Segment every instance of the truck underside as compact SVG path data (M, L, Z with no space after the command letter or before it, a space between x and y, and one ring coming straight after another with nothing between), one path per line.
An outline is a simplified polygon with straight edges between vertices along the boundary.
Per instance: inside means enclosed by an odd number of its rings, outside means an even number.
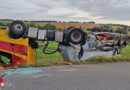
M51 53L49 53L45 52L46 48L47 48L49 43L47 43L43 49L43 53L48 54L52 54L58 51L62 54L63 58L68 61L79 60L85 60L91 57L96 56L94 55L89 55L89 53L95 52L100 54L104 53L108 53L104 51L113 51L112 54L112 55L119 54L119 49L127 45L130 41L130 35L120 34L109 32L86 32L78 28L73 27L69 27L68 29L64 31L48 30L38 30L37 28L33 28L31 27L27 28L25 24L23 22L19 21L14 21L9 28L10 29L5 28L1 28L0 31L0 60L1 66L9 66L7 67L14 66L18 66L19 64L24 65L32 65L35 63L36 55L36 49L38 46L39 45L35 42L38 41L55 41L59 43L57 50ZM8 61L4 61L4 58L8 59Z

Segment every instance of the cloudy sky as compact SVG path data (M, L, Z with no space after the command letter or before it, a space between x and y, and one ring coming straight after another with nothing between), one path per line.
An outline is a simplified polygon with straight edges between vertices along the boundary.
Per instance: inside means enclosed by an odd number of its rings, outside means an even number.
M94 21L97 23L114 23L125 24L130 25L130 0L0 0L0 19L12 19L17 20L15 19L24 20L49 20L68 21L82 21L80 22L89 21Z

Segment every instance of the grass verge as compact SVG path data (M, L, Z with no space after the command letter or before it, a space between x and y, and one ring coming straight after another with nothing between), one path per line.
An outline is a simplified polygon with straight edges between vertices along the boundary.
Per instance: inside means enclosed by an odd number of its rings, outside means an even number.
M84 61L79 61L81 60L77 61L74 61L71 63L76 65L79 64L86 64L99 63L103 63L118 62L129 62L130 60L130 43L129 45L122 49L121 54L120 56L107 57L105 56L99 56L93 57L89 59ZM57 52L57 53L49 55L45 54L42 53L42 48L38 48L40 49L37 49L37 61L35 65L33 66L52 66L57 65L55 66L60 65L66 65L70 64L68 62L64 62L61 54ZM53 42L54 43L50 44L50 47L54 47L53 48L57 46L57 43Z

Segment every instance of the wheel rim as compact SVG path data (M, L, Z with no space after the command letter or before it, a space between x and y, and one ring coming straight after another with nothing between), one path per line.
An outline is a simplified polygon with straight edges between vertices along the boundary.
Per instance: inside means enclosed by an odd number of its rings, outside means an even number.
M14 28L16 32L20 32L24 29L23 28L21 24L16 24L14 27Z
M71 34L71 39L76 42L80 41L82 37L80 32L76 31Z

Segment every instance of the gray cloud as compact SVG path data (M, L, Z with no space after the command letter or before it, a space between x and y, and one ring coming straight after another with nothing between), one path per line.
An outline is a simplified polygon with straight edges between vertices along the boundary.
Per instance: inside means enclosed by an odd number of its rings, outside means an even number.
M130 20L129 13L130 15L130 1L128 0L81 0L78 2L77 2L74 0L69 0L71 1L67 4L71 4L69 5L75 8L77 8L84 11L89 13L93 16L101 16L106 19L110 19L125 20Z
M49 19L58 20L73 20L80 21L94 20L99 21L107 19L121 21L127 21L127 24L129 20L130 22L130 16L129 18L130 12L130 0L78 0L80 1L74 0L11 0L13 1L7 0L1 0L0 7L0 12L3 12L0 14L0 18L4 18L19 19L38 20L45 20Z

